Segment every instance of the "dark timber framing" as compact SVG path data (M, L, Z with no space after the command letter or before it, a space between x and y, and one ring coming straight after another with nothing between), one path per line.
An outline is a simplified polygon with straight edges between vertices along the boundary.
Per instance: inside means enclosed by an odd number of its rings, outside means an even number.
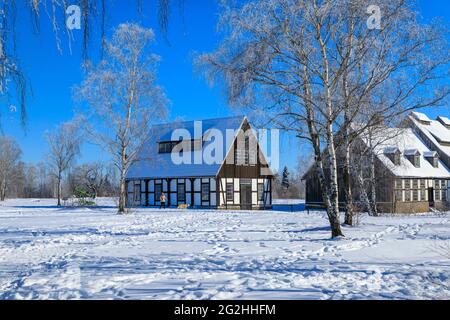
M375 157L374 165L376 181L376 205L379 212L390 213L413 213L428 212L433 209L438 210L447 211L450 207L448 196L448 188L450 185L450 177L440 176L416 176L406 173L401 174L392 172L391 168L395 168L401 164L393 158L389 158L392 163L390 168L377 157ZM306 184L305 201L307 209L324 208L321 189L317 178L316 167L312 166L302 178ZM361 199L356 177L352 175L351 180L353 199L355 210L365 209L365 204ZM343 211L345 207L345 193L343 179L343 166L338 166L339 205ZM414 164L416 160L403 153L402 157ZM354 142L354 146L363 142L359 139ZM364 179L369 179L368 173L364 172ZM425 138L419 133L415 132L421 139ZM426 140L423 140L426 147L429 148ZM367 188L366 192L370 193L370 188ZM364 161L361 155L359 161ZM329 173L325 171L327 178Z
M258 143L256 146L256 163L250 160L249 140L245 139L244 150L239 150L237 136L224 159L216 176L199 176L147 177L127 179L128 201L128 206L137 206L156 207L160 205L159 198L160 192L166 193L168 207L176 207L184 203L190 207L207 208L244 209L268 209L272 207L272 182L273 176ZM245 117L240 127L245 133L252 128ZM232 197L227 196L227 186L232 185ZM238 156L244 159L244 164L236 164ZM243 204L243 196L248 200ZM163 151L167 151L164 146ZM242 191L247 192L243 195Z

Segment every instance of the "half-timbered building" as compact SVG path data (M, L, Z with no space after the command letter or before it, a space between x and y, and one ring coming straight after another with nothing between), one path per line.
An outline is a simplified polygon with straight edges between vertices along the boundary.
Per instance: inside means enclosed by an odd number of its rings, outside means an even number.
M373 161L374 179L371 178L369 166L363 167L360 174L352 172L351 180L353 200L357 210L364 206L361 189L361 180L367 196L373 189L376 194L377 207L380 212L401 213L410 213L427 212L433 209L444 210L449 209L449 190L450 172L439 153L429 148L427 144L413 129L409 128L384 128L380 134L370 137L370 149L368 136L364 136L353 143L352 156L359 165ZM303 177L306 182L306 208L315 208L323 206L320 186L313 166ZM344 208L345 194L342 171L343 167L339 167L338 172L339 198L340 206ZM361 155L360 149L369 150L368 154Z
M168 206L173 207L184 205L195 208L256 209L272 208L272 184L273 174L271 170L255 133L246 117L230 117L199 121L177 122L154 126L149 136L139 154L137 162L132 165L127 176L128 206L160 206L160 194L165 193Z

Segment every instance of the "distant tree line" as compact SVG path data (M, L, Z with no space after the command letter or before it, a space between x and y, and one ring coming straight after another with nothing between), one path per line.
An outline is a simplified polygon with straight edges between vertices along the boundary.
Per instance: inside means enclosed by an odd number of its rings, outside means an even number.
M41 161L35 164L27 163L21 160L22 152L17 142L12 137L0 137L0 201L4 201L7 198L57 198L59 193L61 198L74 196L76 190L82 190L88 194L93 198L102 197L116 196L118 191L118 183L117 172L113 166L98 162L75 165L74 162L62 173L55 169L50 153L45 161Z
M118 196L120 176L118 171L114 165L98 162L75 164L76 157L80 154L73 149L79 150L79 145L63 146L69 142L64 133L70 128L70 137L74 138L76 134L72 123L66 123L57 128L54 133L48 134L49 152L45 160L35 164L27 163L21 160L22 152L17 142L12 137L0 137L0 172L1 202L8 198L61 198L66 198L83 193L92 198ZM305 183L301 179L306 168L304 161L299 161L300 165L291 173L288 168L284 167L281 173L275 172L273 183L273 197L280 199L304 199L305 193ZM70 139L72 144L78 139Z
M287 167L284 167L281 173L275 173L273 181L273 197L279 199L304 199L305 195L305 181L302 180L303 170L299 170L298 168L295 172L291 173Z
M61 206L63 198L75 195L79 198L95 198L99 196L118 196L119 200L118 213L126 213L126 177L129 169L138 159L138 153L149 134L152 123L165 119L169 102L162 87L157 82L157 71L160 58L149 50L155 39L153 30L144 28L136 24L121 24L116 28L110 41L105 41L105 50L103 59L97 64L93 63L85 67L85 77L82 83L74 89L80 101L89 107L81 110L73 120L62 123L46 135L48 151L45 161L38 167L21 161L22 152L15 139L4 137L0 141L0 186L1 200L10 197L26 198L31 197L51 197L57 199L57 204ZM85 142L95 143L111 156L110 164L106 165L102 163L91 163L76 165L81 153L81 145ZM77 203L88 203L83 201Z

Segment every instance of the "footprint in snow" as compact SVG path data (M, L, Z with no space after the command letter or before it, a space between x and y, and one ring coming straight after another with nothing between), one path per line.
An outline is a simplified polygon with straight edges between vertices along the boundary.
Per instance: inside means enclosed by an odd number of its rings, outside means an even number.
M265 248L268 246L263 242L259 242L258 245L260 247L264 247Z

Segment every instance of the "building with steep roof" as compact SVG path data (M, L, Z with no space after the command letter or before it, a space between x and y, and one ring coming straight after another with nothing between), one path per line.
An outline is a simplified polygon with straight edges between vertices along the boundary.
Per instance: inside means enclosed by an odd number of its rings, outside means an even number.
M440 116L435 120L429 119L425 114L417 112L412 112L407 119L407 123L423 141L429 149L437 153L442 162L444 162L447 167L450 168L450 119L446 117Z
M431 147L431 141L438 143L431 131L442 139L448 139L443 133L444 128L440 123L432 121L423 113L414 118L422 126L428 126L430 132L424 131L422 135L417 132L417 128L382 128L375 133L363 135L352 145L352 156L358 164L359 169L352 168L351 184L353 189L353 198L355 205L363 205L361 187L362 182L364 190L369 196L373 185L375 186L377 207L380 212L405 213L427 212L433 209L443 210L448 208L450 171L448 165L441 157L442 151ZM320 187L318 184L314 166L303 177L306 182L306 206L311 208L323 206ZM339 200L343 207L345 201L342 176L342 168L338 168ZM370 181L371 158L374 162L375 182ZM450 150L450 146L441 146L446 150ZM429 141L424 140L422 136L429 137Z
M182 205L199 208L230 208L249 209L270 208L272 204L272 185L273 173L268 163L255 133L246 117L231 117L198 121L176 122L153 126L149 135L139 154L137 162L133 164L127 175L128 206L160 206L160 194L165 193L168 206L176 207Z

